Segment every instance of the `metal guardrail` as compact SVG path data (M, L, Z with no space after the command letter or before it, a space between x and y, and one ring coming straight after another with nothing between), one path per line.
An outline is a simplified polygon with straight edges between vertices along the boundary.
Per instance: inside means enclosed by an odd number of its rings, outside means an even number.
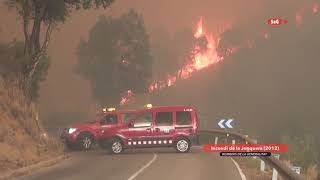
M271 156L269 157L258 157L267 163L270 166L276 169L279 173L283 179L294 180L304 180L306 179L302 176L296 173L292 170L285 164L279 160ZM225 135L229 134L229 137L233 137L233 138L242 140L249 143L250 144L254 144L254 141L246 136L246 135L241 134L236 132L232 132L223 130L200 130L199 132L200 136L202 134L206 134L211 135L211 134L227 136Z

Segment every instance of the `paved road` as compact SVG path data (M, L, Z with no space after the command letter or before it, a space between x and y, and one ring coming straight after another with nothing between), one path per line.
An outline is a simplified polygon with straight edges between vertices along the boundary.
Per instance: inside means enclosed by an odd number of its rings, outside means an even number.
M174 149L163 148L151 149L146 149L126 150L122 155L111 155L102 150L96 150L84 152L72 152L70 158L56 165L39 170L30 175L18 178L20 180L103 180L172 180L176 179L191 180L242 180L237 168L230 158L226 157L221 157L217 154L213 153L203 153L200 147L193 147L190 153L184 154L175 153Z

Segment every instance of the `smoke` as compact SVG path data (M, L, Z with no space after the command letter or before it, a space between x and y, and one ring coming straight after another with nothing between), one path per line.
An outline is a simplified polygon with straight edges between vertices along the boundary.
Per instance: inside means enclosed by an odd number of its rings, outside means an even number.
M99 10L80 11L72 14L69 19L54 32L49 52L52 62L47 80L41 86L40 110L44 118L52 112L70 111L87 112L95 112L95 102L91 99L89 83L72 73L76 62L76 48L81 38L85 39L99 15L108 15L119 16L132 7L143 14L153 47L157 48L157 39L159 39L159 27L163 29L172 37L176 32L195 26L198 18L202 16L208 31L213 33L217 32L227 25L231 25L230 29L224 33L221 39L219 49L222 54L227 47L243 46L243 42L251 44L252 48L245 47L235 55L225 58L223 63L199 73L188 81L180 81L175 87L171 87L160 93L161 101L154 94L153 100L160 104L191 104L197 106L204 119L201 125L209 128L214 127L218 119L232 116L236 119L238 127L251 130L254 134L264 137L272 138L285 131L302 132L301 128L314 133L319 124L317 118L317 107L319 107L319 72L317 68L319 64L317 47L319 47L319 16L315 0L286 0L282 1L274 0L245 0L235 1L231 0L219 1L203 0L205 1L190 0L186 1L176 0L151 1L147 0L130 1L118 0L112 7L105 11ZM15 38L22 38L19 20L4 7L0 5L1 23L1 41L10 41ZM276 27L271 27L265 23L269 17L280 17L288 20L288 24ZM170 47L170 43L158 43L159 45L165 44ZM162 69L157 69L158 75Z
M319 82L318 60L319 54L317 48L320 44L320 40L317 35L320 29L319 16L314 8L316 2L312 1L293 1L287 2L269 1L266 7L260 16L252 17L250 21L237 23L228 31L222 36L221 43L225 46L235 46L235 39L242 41L248 40L253 43L253 47L243 49L226 59L222 67L223 71L231 73L224 74L223 83L227 83L227 87L231 87L222 92L231 96L233 100L240 104L237 107L231 104L227 107L236 108L243 115L247 116L243 123L245 129L257 129L257 134L271 139L275 139L285 133L296 134L309 132L317 135L314 125L318 125L316 109L319 105L320 96L318 94L320 86L313 82ZM278 17L288 20L288 24L277 27L271 27L265 23L267 18ZM260 36L266 33L268 38Z
M254 16L248 17L240 16L238 20L233 22L231 28L224 32L221 37L219 47L220 54L225 56L224 61L220 64L198 74L187 81L178 83L176 88L169 89L155 96L153 102L161 104L190 104L198 107L202 120L202 126L208 128L215 128L218 120L222 118L231 117L236 119L238 128L258 137L259 139L274 142L285 134L298 134L311 133L319 138L317 131L319 125L317 109L320 104L320 97L318 93L320 89L319 81L320 74L318 70L320 54L317 50L320 44L318 33L320 29L319 15L314 1L263 1L264 7L262 11ZM275 27L272 27L266 23L267 19L272 17L278 17L288 20L288 24ZM230 55L226 51L233 48L238 50Z
M42 118L46 119L54 112L73 112L78 111L81 115L84 112L94 115L96 106L94 100L92 100L89 83L73 73L73 70L77 60L75 55L77 46L81 38L86 39L89 31L93 26L100 15L106 15L119 16L124 13L133 8L144 16L146 26L150 36L153 47L156 48L156 44L152 43L158 38L157 34L159 27L169 32L169 36L174 37L177 31L178 33L195 25L199 16L203 16L207 23L208 31L218 31L221 27L230 22L241 14L245 16L249 16L259 11L259 2L252 0L249 1L255 8L249 11L246 10L245 0L235 2L230 0L224 1L203 1L200 3L195 0L184 1L180 0L174 1L168 0L153 2L147 0L129 1L120 0L106 10L92 10L75 12L67 19L65 23L60 25L53 35L49 53L52 59L52 62L47 80L42 84L40 100L40 107ZM10 30L20 29L12 26L5 31L9 34ZM175 48L178 52L180 46Z

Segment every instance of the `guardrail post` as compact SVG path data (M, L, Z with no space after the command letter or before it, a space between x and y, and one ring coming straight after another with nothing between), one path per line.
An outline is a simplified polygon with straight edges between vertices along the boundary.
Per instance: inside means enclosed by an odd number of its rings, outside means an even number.
M232 142L233 146L235 144L235 140L233 138Z
M278 173L276 169L274 167L273 169L272 180L277 180ZM274 154L273 156L277 159L279 160L280 156L280 154Z
M252 139L253 143L253 144L257 144L257 139ZM258 157L254 156L253 155L253 159L256 159Z
M217 145L218 141L218 137L215 137L215 139L214 144Z
M225 139L225 144L228 144L228 141L229 133L226 134L227 137Z
M250 136L246 135L244 135L248 138ZM248 141L246 141L245 144L248 144Z
M265 170L265 163L262 159L260 165L260 171L264 172Z

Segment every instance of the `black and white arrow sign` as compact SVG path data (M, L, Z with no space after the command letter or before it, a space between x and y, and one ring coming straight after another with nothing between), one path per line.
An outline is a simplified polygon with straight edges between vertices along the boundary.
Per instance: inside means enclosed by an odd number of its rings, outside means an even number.
M232 124L234 120L232 119L223 119L219 121L218 126L221 128L233 128L233 125Z

